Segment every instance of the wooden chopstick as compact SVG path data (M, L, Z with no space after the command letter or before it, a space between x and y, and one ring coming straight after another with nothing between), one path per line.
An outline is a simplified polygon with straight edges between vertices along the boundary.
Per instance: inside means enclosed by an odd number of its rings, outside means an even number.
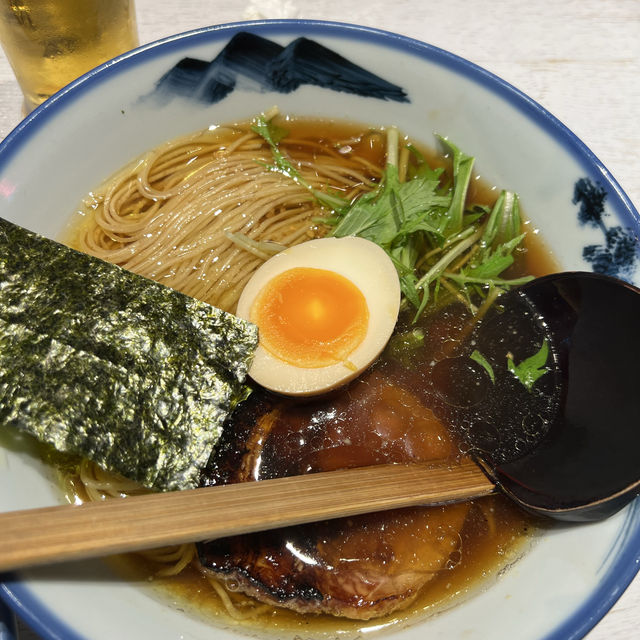
M0 530L2 537L0 548L0 572L35 565L88 558L203 540L364 513L425 504L440 504L465 500L494 492L495 486L474 462L464 461L459 464L390 464L168 493L149 494L101 502L40 508L0 514Z

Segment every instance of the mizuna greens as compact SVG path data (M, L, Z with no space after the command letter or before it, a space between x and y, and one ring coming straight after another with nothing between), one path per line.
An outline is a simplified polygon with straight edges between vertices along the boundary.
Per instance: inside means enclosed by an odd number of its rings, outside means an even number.
M475 160L445 138L438 138L452 160L451 180L447 181L443 168L432 168L416 148L402 140L397 129L392 127L386 130L386 165L377 188L349 202L336 195L315 189L303 180L293 163L280 151L279 143L287 132L263 115L257 117L252 128L271 146L273 163L264 166L269 170L282 173L309 190L311 194L330 214L320 220L331 227L330 235L337 237L358 236L374 241L385 250L396 266L406 304L414 306L416 319L430 301L439 297L443 291L463 301L475 313L480 299L490 302L506 289L529 281L531 277L508 279L502 275L514 261L514 252L523 239L518 195L509 191L502 191L492 208L467 203L467 196Z
M549 370L545 366L548 359L549 351L549 345L545 338L541 347L536 353L520 362L516 365L512 356L508 356L507 365L510 372L530 391L537 380Z
M545 338L540 349L530 357L526 358L516 365L512 355L508 353L506 367L520 383L530 392L534 384L541 377L549 370L546 365L549 354L549 345ZM469 357L482 366L487 373L492 383L495 383L495 373L491 364L480 351L474 350Z

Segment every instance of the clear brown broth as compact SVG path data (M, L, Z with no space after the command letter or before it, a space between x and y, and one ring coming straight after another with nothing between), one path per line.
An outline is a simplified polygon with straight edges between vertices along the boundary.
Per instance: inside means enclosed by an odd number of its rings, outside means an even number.
M162 578L155 575L158 567L138 556L130 556L114 559L118 569L131 579L148 582L175 606L207 619L254 632L258 629L266 635L294 637L356 637L360 632L402 627L455 604L477 589L487 586L496 575L524 552L539 524L501 496L492 496L472 504L461 533L460 550L447 569L442 571L424 587L419 595L407 608L395 613L368 621L351 620L325 615L301 615L285 608L268 607L255 616L241 621L233 620L205 577L195 568L189 567L177 576ZM375 166L382 167L384 160L384 138L380 131L353 124L288 118L283 124L290 132L289 138L312 139L342 152L349 148ZM537 233L530 233L511 270L513 274L530 274L538 276L557 271L559 267ZM469 201L492 205L500 190L476 178L470 185ZM430 149L421 147L421 151L433 165L447 167L447 160ZM234 592L233 601L240 610L250 599ZM67 238L72 245L77 226ZM526 228L532 231L529 221Z

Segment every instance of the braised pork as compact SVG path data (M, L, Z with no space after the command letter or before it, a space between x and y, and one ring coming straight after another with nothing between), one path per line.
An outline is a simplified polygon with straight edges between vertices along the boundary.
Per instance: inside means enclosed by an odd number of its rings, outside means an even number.
M469 507L463 504L444 507L403 509L211 541L198 546L201 565L231 587L265 602L307 613L326 613L365 620L397 610L413 601L422 587L439 572L447 570L460 546L460 533ZM378 366L340 393L321 400L302 404L256 392L236 411L216 455L210 464L203 484L225 484L389 462L431 461L452 458L456 449L442 424L418 396L395 378L391 370Z

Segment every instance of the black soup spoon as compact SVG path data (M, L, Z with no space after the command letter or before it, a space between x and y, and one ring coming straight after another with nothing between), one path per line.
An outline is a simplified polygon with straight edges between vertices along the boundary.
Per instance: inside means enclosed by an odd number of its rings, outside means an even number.
M555 518L576 521L597 520L611 515L640 493L640 289L616 278L587 272L565 272L542 277L502 295L468 340L466 350L481 354L486 371L481 373L483 392L467 403L444 392L440 394L452 428L458 431L472 456L502 491L528 510ZM545 340L549 351L545 373L527 389L506 366L499 363L517 362L527 354L536 353ZM439 362L434 369L435 379L454 376L459 358ZM486 382L489 368L495 382ZM499 365L494 373L491 363Z

